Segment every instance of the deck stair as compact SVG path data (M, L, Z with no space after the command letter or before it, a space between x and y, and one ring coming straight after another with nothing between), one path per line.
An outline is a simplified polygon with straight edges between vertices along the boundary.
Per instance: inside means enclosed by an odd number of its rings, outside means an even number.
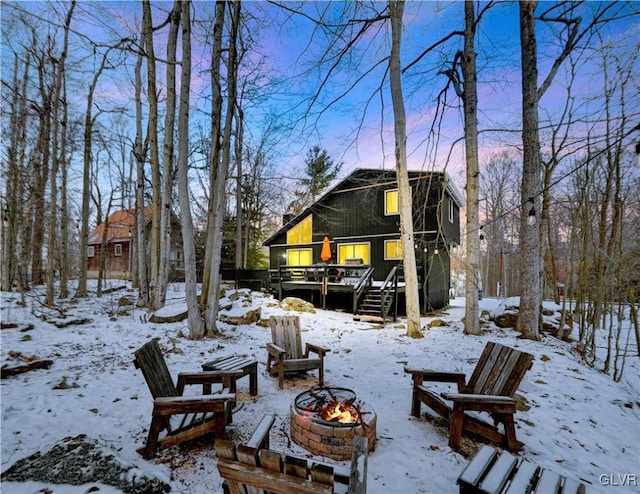
M365 293L354 316L354 320L381 322L392 321L393 317L388 313L394 299L394 295L393 291L388 291L383 295L380 287L369 287Z

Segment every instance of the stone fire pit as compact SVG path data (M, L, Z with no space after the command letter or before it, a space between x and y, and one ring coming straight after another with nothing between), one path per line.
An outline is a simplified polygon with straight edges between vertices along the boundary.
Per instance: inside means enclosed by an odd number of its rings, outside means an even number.
M369 451L375 449L377 417L375 411L356 399L356 393L346 388L334 387L315 387L298 395L290 406L290 425L292 439L299 445L315 455L323 456L340 461L351 460L354 436L367 437Z

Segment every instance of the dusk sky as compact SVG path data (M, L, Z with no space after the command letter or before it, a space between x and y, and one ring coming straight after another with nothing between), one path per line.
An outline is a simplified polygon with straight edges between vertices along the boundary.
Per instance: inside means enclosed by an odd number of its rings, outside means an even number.
M323 64L317 65L326 52L329 40L311 20L321 16L335 23L343 16L353 17L353 2L284 2L286 8L262 1L243 2L244 11L249 14L245 33L251 33L247 58L253 66L243 69L259 86L246 105L247 129L256 143L270 123L281 130L270 137L273 155L286 174L300 173L308 148L319 144L337 161L344 162L342 176L359 167L394 167L393 117L385 58L390 52L389 24L380 22L371 27L328 77L327 73L336 60L326 56ZM463 36L454 36L405 72L403 82L407 119L409 168L445 170L459 177L464 160L462 103L451 88L438 100L448 80L442 74L463 44ZM480 25L476 41L479 98L480 158L485 159L496 150L519 148L521 103L518 2L500 2L489 9ZM597 54L601 42L625 57L638 50L638 4L617 2L610 14L627 17L601 30L600 39L592 37L589 53L576 53L578 77L572 92L579 102L583 119L598 118L602 71L586 58ZM71 57L83 58L90 48L83 36L106 43L127 36L137 36L142 10L139 2L80 2L74 14ZM406 2L401 59L406 68L420 53L450 33L464 30L463 2L422 2ZM210 29L214 6L213 2L194 2L192 125L207 127L210 89L208 68L210 48L202 43ZM133 55L115 62L117 70L106 73L99 83L97 101L124 104L133 116ZM7 13L30 12L43 30L59 27L68 4L41 2L3 3L3 50L17 41L6 24ZM558 112L566 96L569 62L565 62L541 102L541 126ZM561 48L554 32L561 26L539 24L538 41L540 82ZM155 25L164 20L172 2L152 2ZM580 7L585 24L593 11L603 6L598 2L587 2ZM156 33L156 55L163 57L166 28ZM385 2L370 5L359 17L372 16L384 8ZM78 82L78 98L83 99L90 76ZM541 1L538 13L553 4ZM334 45L332 55L345 44L341 41ZM164 77L164 65L157 66L160 77ZM315 99L321 80L325 85ZM96 63L90 58L84 58L84 63ZM304 15L291 12L300 8Z

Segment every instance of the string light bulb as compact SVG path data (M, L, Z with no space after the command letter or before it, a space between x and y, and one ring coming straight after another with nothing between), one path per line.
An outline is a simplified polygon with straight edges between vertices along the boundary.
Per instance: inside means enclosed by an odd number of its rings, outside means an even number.
M527 224L530 226L532 226L536 224L536 213L534 207L532 207L529 212L528 215L527 220Z

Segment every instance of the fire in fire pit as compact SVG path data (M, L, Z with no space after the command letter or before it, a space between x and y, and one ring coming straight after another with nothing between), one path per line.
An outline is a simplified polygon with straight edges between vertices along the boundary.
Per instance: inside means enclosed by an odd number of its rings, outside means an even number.
M298 395L291 407L291 431L292 439L298 444L313 453L329 457L338 460L350 460L353 444L353 439L356 435L368 437L369 451L374 450L376 439L376 426L377 418L375 412L356 399L356 395L353 391L346 388L334 387L315 387Z
M361 404L356 402L356 396L354 392L346 388L330 387L315 387L297 396L295 401L295 405L298 410L308 412L315 421L336 422L340 425L356 425L360 419L361 412Z
M335 421L342 424L351 424L356 423L359 419L359 410L350 403L342 403L331 400L326 406L321 408L320 415L322 419L330 422Z

